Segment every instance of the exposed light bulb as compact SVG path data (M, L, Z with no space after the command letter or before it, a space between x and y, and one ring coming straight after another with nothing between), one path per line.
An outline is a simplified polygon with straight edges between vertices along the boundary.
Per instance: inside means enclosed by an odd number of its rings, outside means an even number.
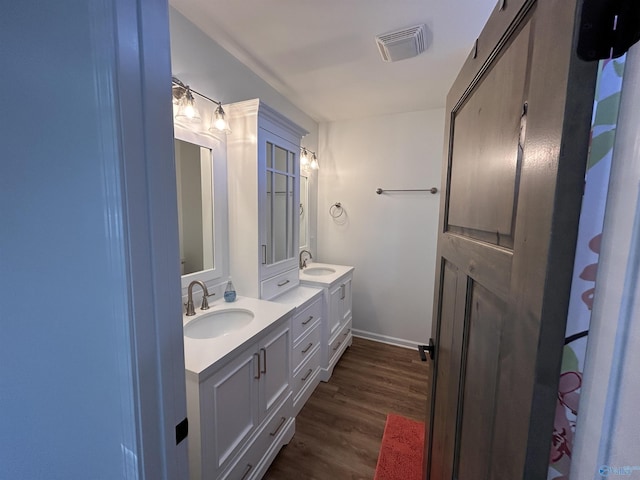
M306 149L307 148L303 148L302 153L300 160L301 165L304 166L308 165L309 163L308 153Z
M196 115L196 110L193 104L189 103L185 107L183 111L184 115L190 120L194 119Z
M200 122L201 118L197 108L195 105L195 100L190 90L187 88L185 95L180 106L176 115L176 120L186 120L192 123L196 123Z
M320 167L319 166L316 155L314 152L312 155L312 159L310 163L310 167L315 170L316 170Z
M224 131L226 126L226 121L222 118L217 118L214 123L214 126L217 130Z
M229 125L226 119L225 113L221 105L218 105L214 113L213 118L212 125L209 129L209 131L217 130L218 131L229 133L230 131Z
M225 113L220 104L216 109L214 115L215 119L214 124L215 128L222 131L228 128L228 124L225 118Z

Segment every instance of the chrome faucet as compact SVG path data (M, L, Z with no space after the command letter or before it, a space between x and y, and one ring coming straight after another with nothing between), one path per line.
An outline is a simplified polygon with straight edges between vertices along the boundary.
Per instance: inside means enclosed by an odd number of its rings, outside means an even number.
M192 292L194 285L198 285L202 288L203 292L202 302L201 306L201 310L205 310L209 309L208 301L207 298L215 295L215 293L209 294L206 284L203 282L198 280L194 280L189 284L188 289L188 300L186 304L186 316L191 316L195 315L195 311L193 299Z
M313 258L311 252L307 250L303 250L300 252L299 259L299 268L302 269L306 268L307 264L307 260L312 260ZM303 257L306 252L308 255L308 259L303 259Z

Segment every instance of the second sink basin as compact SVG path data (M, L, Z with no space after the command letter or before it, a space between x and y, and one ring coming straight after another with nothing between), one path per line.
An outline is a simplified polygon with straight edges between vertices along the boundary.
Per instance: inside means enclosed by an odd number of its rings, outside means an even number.
M310 268L303 269L303 273L307 275L318 276L328 275L331 274L335 273L336 270L331 268L325 267L308 267Z
M203 315L187 323L184 327L184 335L190 338L197 339L202 339L213 338L225 335L237 330L249 324L254 318L254 314L250 310L233 308L214 311Z

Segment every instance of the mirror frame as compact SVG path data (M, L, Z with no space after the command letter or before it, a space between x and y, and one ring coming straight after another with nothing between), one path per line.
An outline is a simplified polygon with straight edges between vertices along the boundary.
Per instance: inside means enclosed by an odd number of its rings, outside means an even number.
M183 141L191 143L211 150L212 169L213 201L214 249L213 253L214 259L214 268L188 274L180 276L183 296L185 295L189 284L196 279L205 282L208 286L228 277L228 247L227 243L228 221L226 151L226 137L222 132L220 137L213 134L201 132L179 123L174 123L174 138Z

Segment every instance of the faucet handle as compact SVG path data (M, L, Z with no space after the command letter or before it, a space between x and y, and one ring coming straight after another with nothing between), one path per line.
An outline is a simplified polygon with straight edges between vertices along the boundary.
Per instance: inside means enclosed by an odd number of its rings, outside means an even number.
M203 293L202 299L201 310L205 310L209 309L208 298L208 297L212 297L216 295L215 292L210 294L207 293Z

